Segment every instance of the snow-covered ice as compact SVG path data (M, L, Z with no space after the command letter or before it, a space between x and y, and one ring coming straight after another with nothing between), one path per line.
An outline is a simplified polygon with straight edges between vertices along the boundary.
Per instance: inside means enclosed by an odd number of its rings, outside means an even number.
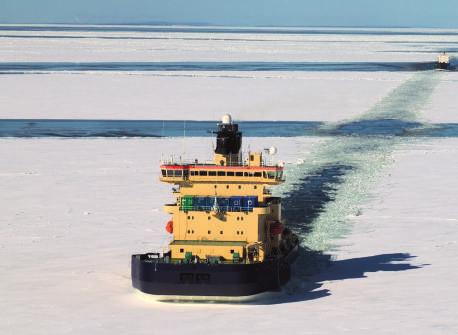
M211 329L219 333L243 332L247 326L256 334L287 330L294 334L332 334L346 331L363 334L371 329L378 333L454 334L458 329L456 314L458 295L455 285L457 276L453 266L458 251L456 175L458 152L456 139L429 140L403 144L393 155L391 167L385 170L366 202L362 202L360 215L350 219L351 231L344 239L333 240L339 246L334 249L335 264L316 277L306 278L288 304L289 296L271 301L261 301L252 305L180 305L151 302L133 291L130 285L129 254L164 247L168 237L163 227L167 217L160 207L170 199L169 187L158 182L159 145L166 152L182 147L182 139L120 140L32 140L1 140L0 180L2 209L0 239L2 310L0 325L1 333L24 334L102 333L174 334L182 330L192 334ZM323 139L306 138L272 139L249 139L253 149L275 141L281 150L279 158L288 162L288 170L301 157L306 163L314 145L323 145ZM211 146L209 138L195 138L188 141L188 151L205 158ZM322 285L309 293L307 288Z

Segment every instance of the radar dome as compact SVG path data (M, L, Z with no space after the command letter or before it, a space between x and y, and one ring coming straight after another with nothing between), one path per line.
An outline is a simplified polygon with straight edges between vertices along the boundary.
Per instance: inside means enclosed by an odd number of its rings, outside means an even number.
M232 124L232 118L230 114L226 114L222 116L222 124Z
M276 147L275 146L271 146L268 150L269 155L275 155L278 151Z

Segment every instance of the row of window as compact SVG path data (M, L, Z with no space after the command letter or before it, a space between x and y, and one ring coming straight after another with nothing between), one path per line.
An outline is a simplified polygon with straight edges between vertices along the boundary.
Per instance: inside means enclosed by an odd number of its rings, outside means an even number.
M233 176L238 177L262 177L270 179L281 179L283 175L283 171L244 172L240 171L220 171L193 170L189 171L191 176L219 176L226 177L224 176L231 177ZM163 177L183 177L183 175L187 175L188 170L168 170L162 169L161 171Z
M237 216L236 219L238 221L243 221L244 219L244 217L240 216L241 217ZM187 219L190 220L194 220L194 216L187 216ZM208 220L211 220L211 216L208 216Z
M190 173L191 176L227 176L248 177L262 177L262 173L261 172L257 172L227 171L211 171L201 170L195 171L191 170Z
M244 231L236 231L236 234L239 235L243 235L244 233ZM189 230L188 228L187 233L190 234L194 234L194 230ZM211 230L208 230L208 235L211 235ZM219 235L223 235L224 233L222 230L219 233L221 234Z
M235 253L235 250L234 249L230 249L230 253L233 254ZM179 249L180 253L184 253L184 249L182 248ZM196 275L199 276L199 274Z

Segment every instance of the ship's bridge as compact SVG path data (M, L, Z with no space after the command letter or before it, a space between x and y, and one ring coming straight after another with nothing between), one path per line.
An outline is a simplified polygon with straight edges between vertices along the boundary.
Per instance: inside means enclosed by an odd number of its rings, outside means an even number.
M215 183L219 182L226 183L241 183L264 184L276 185L283 182L283 166L277 165L264 165L258 166L242 165L224 166L213 164L202 164L196 163L192 164L180 163L161 164L161 181L176 184L180 184L184 182L198 182Z

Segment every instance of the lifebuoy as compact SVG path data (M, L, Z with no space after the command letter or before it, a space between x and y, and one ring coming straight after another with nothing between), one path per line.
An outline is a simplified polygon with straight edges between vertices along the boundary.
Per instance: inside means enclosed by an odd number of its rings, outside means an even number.
M173 233L173 222L171 219L169 222L168 220L166 227L166 231L171 234Z

